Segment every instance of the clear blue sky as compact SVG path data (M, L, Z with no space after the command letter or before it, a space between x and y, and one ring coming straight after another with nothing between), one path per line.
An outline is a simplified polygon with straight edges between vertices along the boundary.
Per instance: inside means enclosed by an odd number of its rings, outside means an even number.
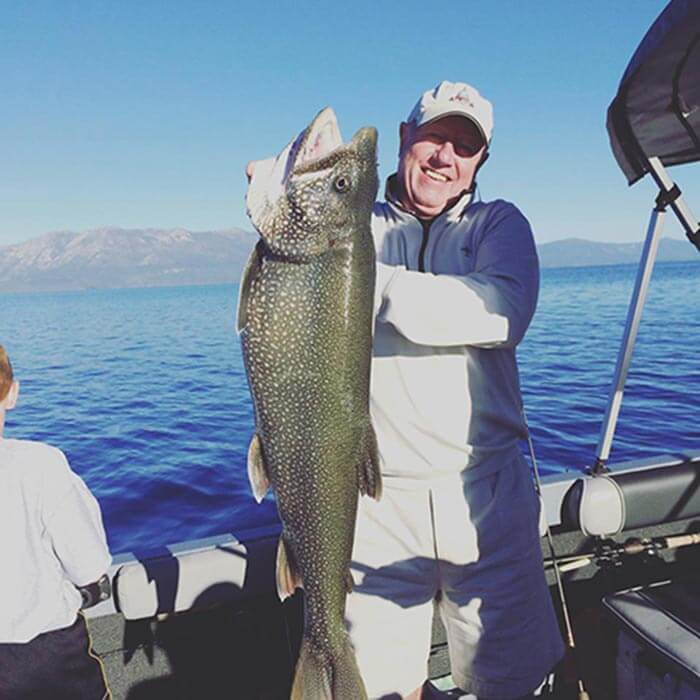
M649 25L666 4L664 0L531 0L427 2L224 2L40 0L33 2L3 2L0 29L0 246L25 240L52 230L80 230L107 225L130 227L185 227L196 231L250 226L244 211L245 162L277 153L325 104L335 108L345 139L362 125L376 125L380 134L380 174L384 179L395 167L398 126L421 92L444 78L474 83L496 106L492 155L480 178L483 199L502 197L515 201L532 221L538 243L574 236L606 241L640 240L644 234L654 188L645 181L629 190L609 151L604 116L629 58ZM700 211L700 176L687 167L674 170L697 216ZM682 236L679 226L669 218L666 234Z

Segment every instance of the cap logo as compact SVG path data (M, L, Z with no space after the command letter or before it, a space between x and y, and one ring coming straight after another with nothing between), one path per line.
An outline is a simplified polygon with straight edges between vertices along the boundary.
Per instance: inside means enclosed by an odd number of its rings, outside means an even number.
M469 99L468 95L463 92L460 92L455 95L451 96L448 100L450 102L462 102L467 103L469 107L474 108L473 102Z

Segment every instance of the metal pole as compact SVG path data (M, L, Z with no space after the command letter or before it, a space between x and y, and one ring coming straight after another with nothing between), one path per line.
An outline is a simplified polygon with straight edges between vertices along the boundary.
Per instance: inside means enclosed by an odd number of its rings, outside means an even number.
M643 309L663 227L666 207L670 205L686 232L687 237L700 249L700 226L685 203L678 188L670 178L659 158L653 157L648 159L649 171L659 187L660 192L651 216L635 286L628 313L624 335L618 356L614 379L596 451L596 460L592 470L593 475L606 471L606 463L609 457L613 437L622 401L624 389Z
M680 190L671 179L659 158L653 157L648 160L649 172L655 181L663 194L669 195L668 202L685 230L686 235L693 244L700 250L700 225L681 196Z
M635 285L629 309L622 342L618 355L614 379L596 452L596 461L592 470L593 474L605 471L605 464L609 456L613 437L621 405L624 388L632 356L643 309L654 264L665 216L665 212L655 208L652 212Z

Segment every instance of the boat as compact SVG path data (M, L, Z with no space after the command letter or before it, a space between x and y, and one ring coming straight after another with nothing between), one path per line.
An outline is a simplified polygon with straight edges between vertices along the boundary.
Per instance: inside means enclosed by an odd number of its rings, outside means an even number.
M667 455L615 464L609 459L618 413L664 220L670 211L681 221L691 244L700 249L700 228L666 168L700 160L700 1L672 0L645 35L627 68L608 111L607 123L613 154L631 185L647 175L658 186L647 233L596 454L587 473L571 471L539 478L534 448L531 455L541 500L542 548L546 572L570 653L540 694L563 698L700 698L700 507L700 452L679 452L669 445ZM281 603L275 594L274 567L278 524L167 546L143 556L127 554L116 557L109 573L114 596L87 610L94 649L103 660L113 699L122 700L229 697L244 700L277 700L288 697L302 630L302 592ZM450 678L444 633L436 617L428 674L443 698L459 696ZM690 430L695 428L694 416L688 416Z

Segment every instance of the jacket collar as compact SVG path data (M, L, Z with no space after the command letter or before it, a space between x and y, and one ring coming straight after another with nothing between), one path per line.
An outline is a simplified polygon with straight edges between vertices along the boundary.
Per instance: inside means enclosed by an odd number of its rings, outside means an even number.
M385 199L392 207L401 218L407 218L418 221L422 223L425 221L430 225L439 220L443 220L450 223L453 223L460 220L473 200L475 188L464 192L462 196L449 208L440 213L439 215L429 220L422 220L406 210L399 201L396 194L397 190L397 186L396 173L387 178L385 189Z

